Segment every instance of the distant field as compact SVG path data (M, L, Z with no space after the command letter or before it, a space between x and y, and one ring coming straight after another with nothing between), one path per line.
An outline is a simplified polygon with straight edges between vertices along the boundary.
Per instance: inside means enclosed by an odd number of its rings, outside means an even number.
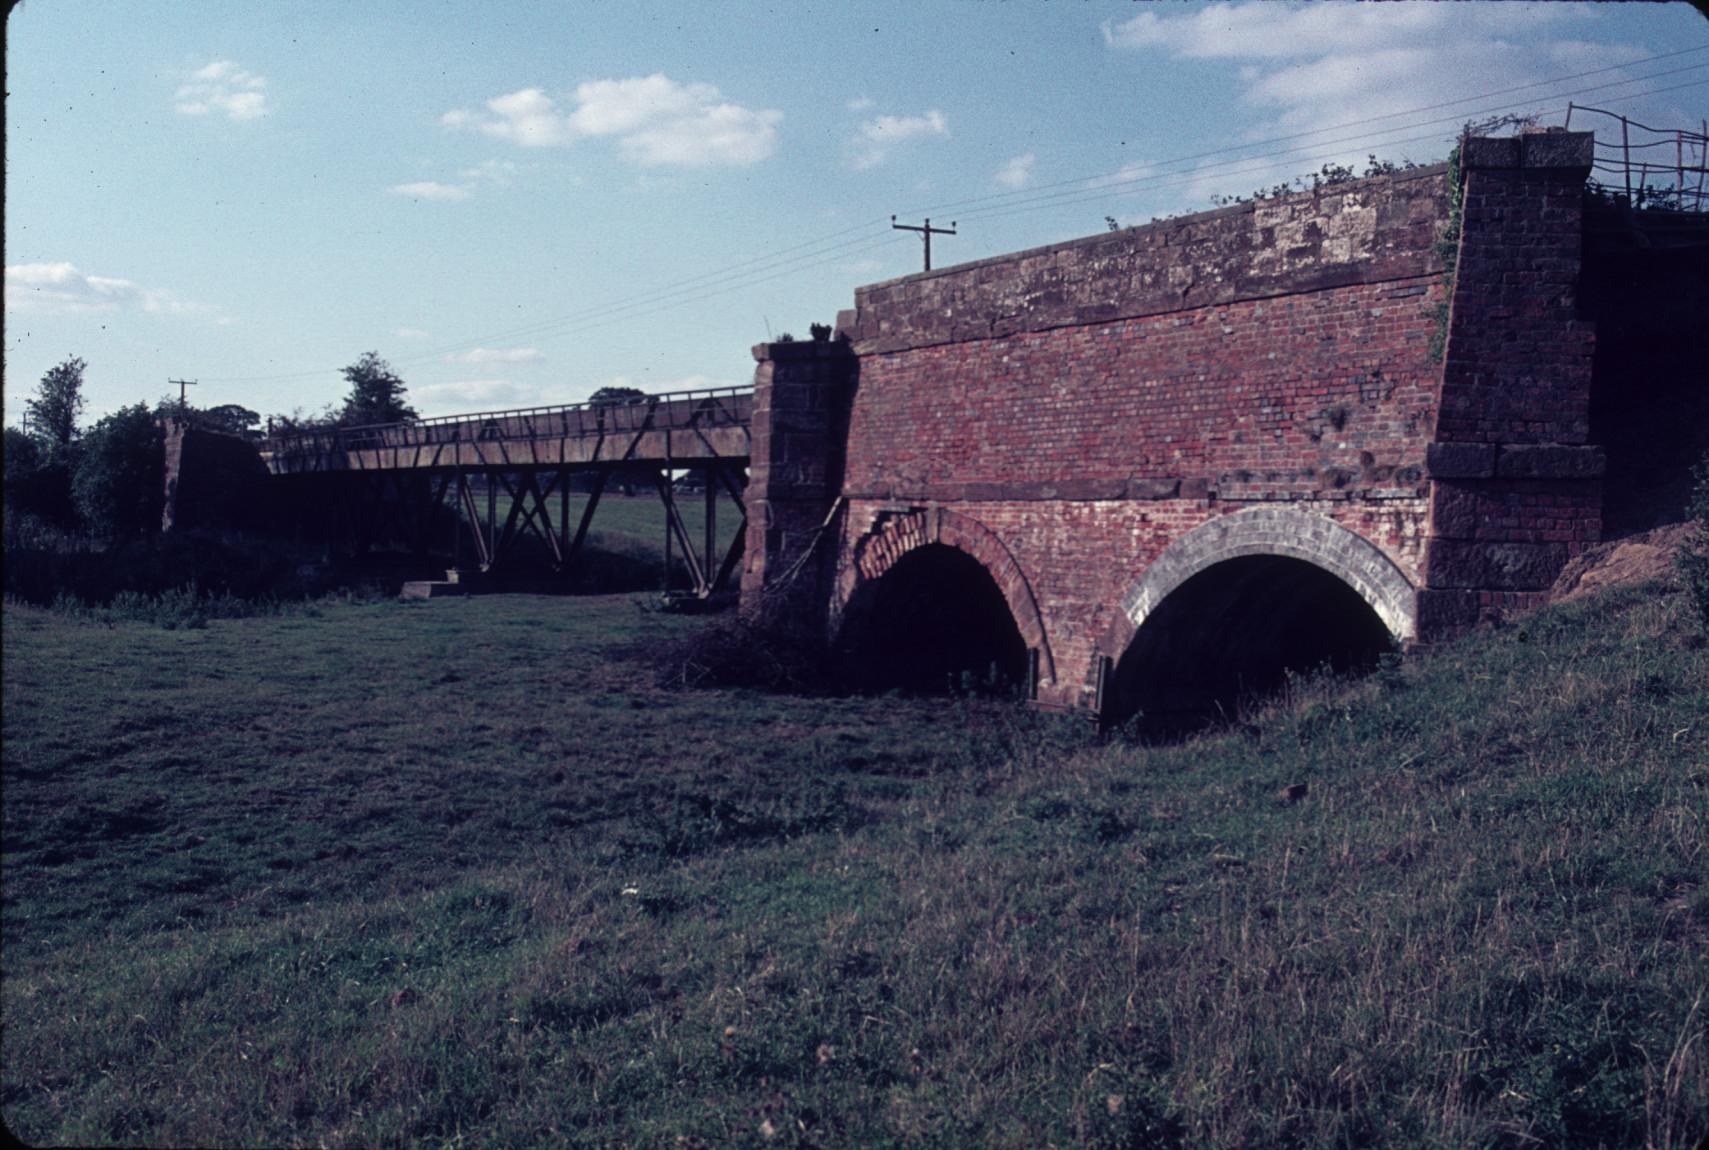
M603 495L591 522L587 546L594 551L634 562L618 578L634 586L639 573L634 564L650 566L655 572L662 569L666 519L663 504L655 492L625 496L614 489ZM717 553L711 561L715 572L743 523L741 512L726 494L719 493L716 510ZM703 494L678 494L676 503L697 555L704 549L705 509ZM568 535L573 538L587 499L586 493L576 492L571 496ZM687 572L679 545L674 542L673 586L688 586ZM509 510L510 498L501 491L495 503L501 529ZM561 509L556 493L548 498L548 511L555 525ZM657 575L639 578L650 589L657 586ZM538 543L530 536L523 536L523 543L538 553ZM486 513L484 495L478 500L483 519Z
M78 1145L1193 1146L1694 1146L1709 1102L1709 655L1677 599L1651 587L1549 612L1347 686L1304 683L1240 731L1165 750L1095 742L1084 725L972 701L806 697L656 687L653 653L707 621L649 612L627 597L502 597L342 606L183 630L84 623L14 604L5 607L0 1101L8 1128L29 1142Z

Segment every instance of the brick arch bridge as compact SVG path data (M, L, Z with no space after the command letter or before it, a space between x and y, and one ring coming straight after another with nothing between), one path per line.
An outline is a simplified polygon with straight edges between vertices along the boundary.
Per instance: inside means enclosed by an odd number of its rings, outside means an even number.
M937 541L974 557L997 585L1033 658L1037 701L1069 709L1098 706L1103 676L1165 604L1227 572L1205 609L1287 586L1323 599L1319 608L1269 625L1280 650L1309 630L1340 627L1335 612L1369 612L1398 641L1430 641L1500 612L1539 604L1566 559L1600 539L1602 448L1589 442L1595 323L1580 304L1590 135L1556 132L1467 142L1459 169L1424 168L1097 236L859 288L832 341L758 345L744 598L816 617L834 635L863 585L882 584L905 554ZM1185 641L1157 646L1186 667L1199 657Z
M571 570L607 478L637 475L656 485L697 593L716 594L739 568L743 609L775 608L817 625L829 641L897 612L935 640L963 630L1001 632L999 644L968 649L1022 667L1027 693L1043 706L1107 709L1106 687L1180 704L1193 680L1226 696L1262 672L1355 659L1392 640L1427 643L1497 614L1540 604L1566 561L1602 538L1605 453L1617 531L1654 526L1660 501L1708 445L1709 227L1701 214L1639 214L1585 195L1595 142L1588 133L1551 132L1465 141L1457 168L1427 167L1133 228L861 287L830 340L758 345L754 389L650 397L640 406L581 405L272 438L262 459L300 505L342 507L366 481L414 482L431 502L459 498L483 572L526 530ZM698 550L672 500L672 470L704 471L707 530ZM745 527L720 562L714 551L714 475L745 514ZM568 490L583 471L595 479L572 538ZM511 499L501 533L495 503L501 486ZM485 479L485 518L471 476Z
M998 534L973 517L946 507L914 511L879 521L854 546L854 559L840 574L829 607L831 632L838 632L849 620L851 606L859 603L862 593L871 590L905 557L923 547L938 545L955 549L979 564L1001 595L1019 637L1034 656L1036 681L1047 689L1055 683L1056 670L1043 617L1025 575Z
M1122 622L1102 646L1124 650L1128 639L1170 594L1192 577L1222 563L1244 556L1273 556L1295 558L1314 565L1342 581L1368 605L1397 643L1416 638L1416 588L1397 564L1380 547L1329 517L1284 508L1254 507L1204 522L1177 538L1138 576L1122 599Z

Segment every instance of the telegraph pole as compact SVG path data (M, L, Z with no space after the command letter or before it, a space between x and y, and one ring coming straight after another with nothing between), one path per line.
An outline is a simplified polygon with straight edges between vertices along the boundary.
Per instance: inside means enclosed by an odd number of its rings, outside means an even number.
M180 417L184 414L187 408L187 400L186 387L196 385L198 381L178 379L168 379L169 384L178 385L180 390L179 409Z
M935 229L931 227L929 217L924 219L924 226L903 225L896 223L896 216L892 215L892 225L894 230L905 230L917 232L922 235L924 247L924 271L931 271L931 236L935 234L940 235L955 235L956 221L952 221L950 229Z

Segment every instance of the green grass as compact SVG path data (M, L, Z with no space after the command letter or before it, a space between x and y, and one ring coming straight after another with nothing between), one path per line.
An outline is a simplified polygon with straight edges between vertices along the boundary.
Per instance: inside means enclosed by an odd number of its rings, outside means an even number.
M662 555L666 519L663 504L656 494L646 490L627 497L614 489L603 494L590 525L589 543L594 547L625 554ZM703 549L705 514L703 494L677 494L676 504L697 554ZM718 560L729 546L742 522L741 513L726 493L718 493L716 517ZM573 537L587 499L586 493L571 494L568 534ZM501 490L495 501L497 523L502 528L510 509L511 498ZM556 494L548 498L548 510L556 527L561 508ZM477 497L483 519L486 514L484 497Z
M1167 749L1096 743L1081 724L974 702L659 689L653 652L706 621L650 612L623 598L507 597L326 607L317 614L212 621L197 631L94 624L9 604L5 616L2 1109L9 1128L33 1143L159 1145L518 1145L1693 1146L1709 1103L1709 658L1679 595L1648 587L1541 614L1348 685L1303 682L1242 730Z

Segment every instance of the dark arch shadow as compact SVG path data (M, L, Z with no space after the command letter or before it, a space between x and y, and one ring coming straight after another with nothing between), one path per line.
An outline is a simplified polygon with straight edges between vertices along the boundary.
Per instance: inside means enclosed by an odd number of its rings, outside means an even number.
M1147 739L1171 739L1240 715L1245 706L1282 686L1290 672L1305 673L1324 668L1344 673L1371 669L1395 641L1366 599L1331 572L1302 559L1277 555L1246 555L1213 564L1182 582L1154 608L1135 632L1105 688L1103 720L1120 723L1138 716L1138 732Z
M977 559L948 544L928 543L901 555L880 577L864 582L852 595L845 609L835 651L837 667L846 685L857 690L897 689L916 694L971 693L1009 695L1020 693L1028 673L1028 649L998 583Z

